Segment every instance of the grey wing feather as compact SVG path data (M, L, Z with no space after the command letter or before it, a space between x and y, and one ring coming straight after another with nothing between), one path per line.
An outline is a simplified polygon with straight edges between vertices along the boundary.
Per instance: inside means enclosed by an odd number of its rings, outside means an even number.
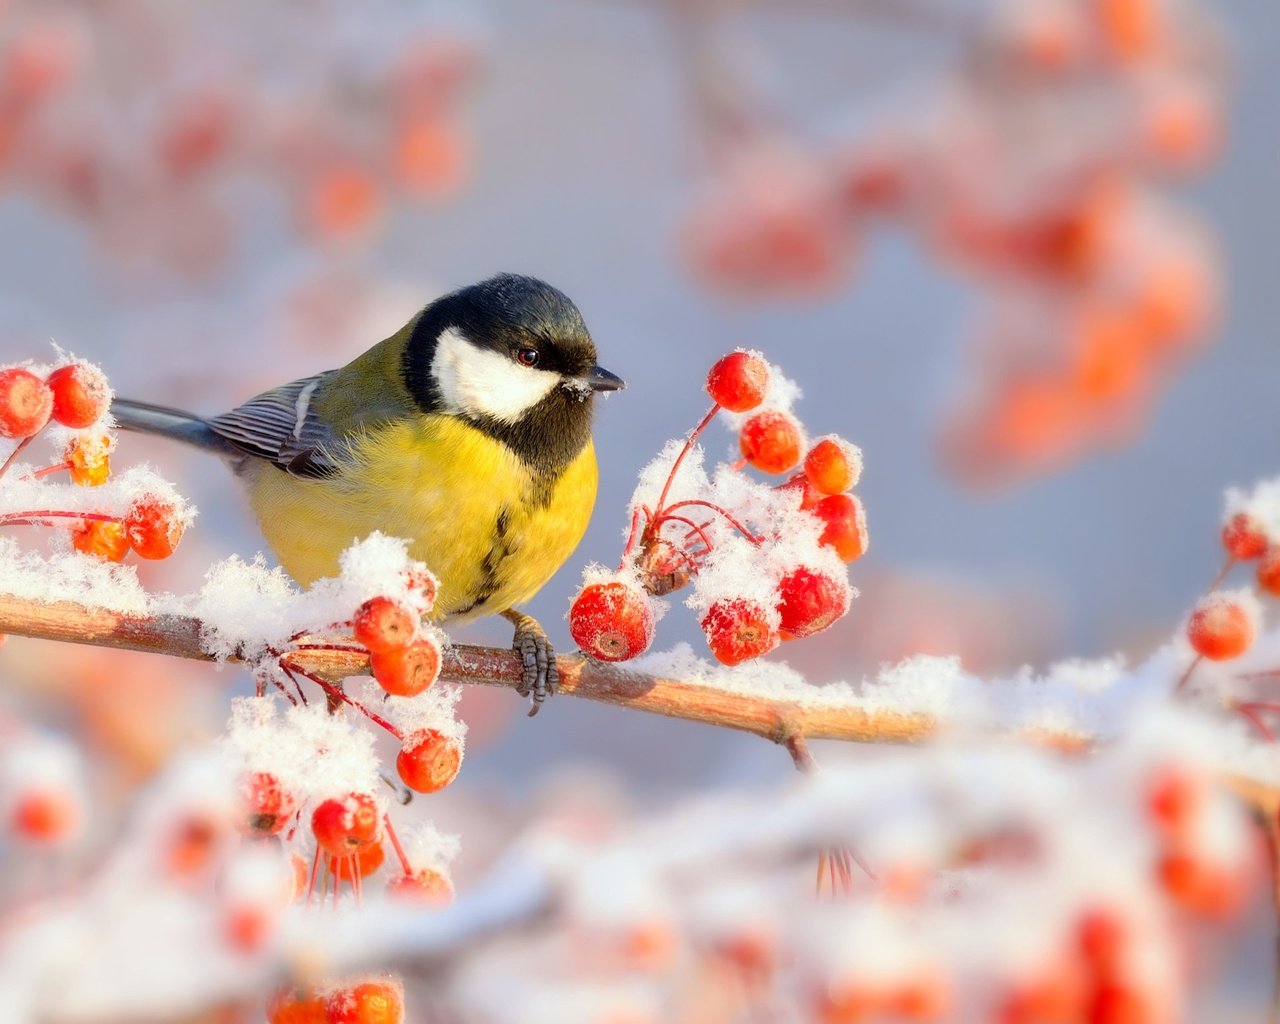
M208 422L213 431L247 454L266 459L290 474L302 477L323 478L337 473L341 466L334 456L341 446L335 433L315 416L311 401L316 389L333 374L333 370L278 387L259 395L233 410L213 418Z

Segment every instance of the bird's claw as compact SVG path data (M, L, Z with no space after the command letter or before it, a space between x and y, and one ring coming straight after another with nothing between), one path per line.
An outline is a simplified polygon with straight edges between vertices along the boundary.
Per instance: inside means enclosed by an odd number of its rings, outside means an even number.
M516 689L522 697L531 697L532 701L529 717L536 715L545 699L556 692L559 680L554 650L549 639L540 624L530 616L517 613L507 616L515 625L516 629L512 646L515 653L520 656L523 668L523 679Z

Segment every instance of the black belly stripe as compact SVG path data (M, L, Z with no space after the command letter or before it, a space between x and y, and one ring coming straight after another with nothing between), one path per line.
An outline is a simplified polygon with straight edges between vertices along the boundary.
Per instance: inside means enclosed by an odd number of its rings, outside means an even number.
M498 574L501 563L516 550L511 544L507 533L510 523L509 508L504 506L496 518L492 545L484 560L481 579L475 597L466 610L470 611L486 603L496 591L499 585Z

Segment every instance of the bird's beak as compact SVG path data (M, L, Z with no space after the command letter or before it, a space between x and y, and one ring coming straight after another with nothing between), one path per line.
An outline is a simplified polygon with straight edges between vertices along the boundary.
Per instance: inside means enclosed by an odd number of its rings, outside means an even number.
M580 381L595 392L606 392L624 389L627 385L620 377L597 365L590 370Z

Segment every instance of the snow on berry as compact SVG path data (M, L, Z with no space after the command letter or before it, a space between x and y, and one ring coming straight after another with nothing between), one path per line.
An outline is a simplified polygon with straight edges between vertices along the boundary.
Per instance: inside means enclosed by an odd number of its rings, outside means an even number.
M1233 556L1240 558L1252 558L1261 554L1267 543L1280 544L1280 477L1257 482L1249 491L1230 487L1225 494L1225 509L1223 523L1223 542L1230 552L1233 547L1251 553Z
M803 432L798 420L790 414L773 409L766 409L751 416L743 425L740 432L739 443L742 456L752 466L766 473L781 474L793 468L800 462L804 443Z
M462 753L460 746L452 739L434 730L427 730L409 734L405 738L396 762L397 771L401 779L409 788L422 793L433 793L447 786L456 776L460 768Z
M862 471L862 453L858 447L835 435L828 435L815 442L804 458L804 472L815 488L824 494L833 495L842 493L857 485Z
M751 410L762 404L768 396L772 375L770 365L758 352L739 349L716 362L708 373L706 388L715 403L730 412L739 413Z
M613 662L629 660L644 652L652 643L655 618L651 600L632 579L620 577L609 581L587 583L572 599L569 614L569 632L580 648L599 660Z
M112 400L112 392L105 375L100 368L90 363L77 361L59 366L45 380L51 390L53 399L52 416L59 424L76 429L83 429L92 426L104 416Z
M1187 639L1198 655L1213 660L1230 660L1243 654L1253 643L1261 616L1261 609L1255 594L1246 590L1231 592L1216 592L1203 599L1192 612L1187 624Z
M777 624L780 617L776 609L754 601L738 598L713 602L701 624L710 649L721 663L732 666L767 653L779 645L780 639Z
M1228 553L1233 559L1248 560L1260 557L1267 549L1269 540L1260 523L1249 512L1237 512L1229 518L1222 528L1222 542Z

